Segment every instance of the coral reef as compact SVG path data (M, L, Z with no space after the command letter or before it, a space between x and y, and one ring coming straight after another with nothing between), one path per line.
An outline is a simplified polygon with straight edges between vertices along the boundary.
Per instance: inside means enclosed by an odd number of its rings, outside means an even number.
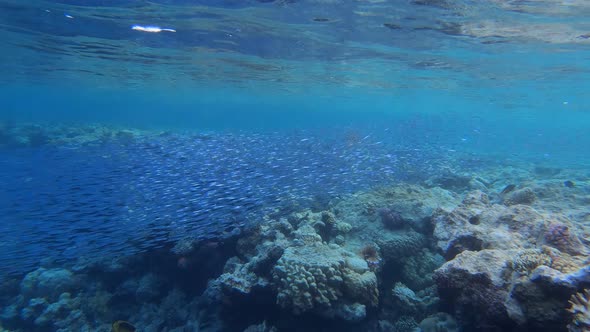
M490 168L481 174L459 170L443 169L421 184L402 184L344 196L339 199L305 208L298 206L272 211L244 233L216 241L184 237L162 249L103 261L81 258L75 265L58 267L49 263L1 286L5 304L0 312L3 327L25 331L110 331L110 323L121 319L131 322L142 331L250 331L291 331L295 328L312 331L509 331L587 331L589 326L590 250L588 223L590 195L586 178L566 169L550 170L527 167L506 166ZM133 140L133 133L113 133L120 140ZM566 179L575 179L576 186L564 186Z
M371 324L367 319L369 311L379 310L382 319L378 325L381 330L388 324L402 328L414 328L420 320L435 312L438 301L432 277L434 269L443 264L445 259L426 248L427 234L422 233L426 228L422 223L434 209L434 205L445 206L448 195L439 188L433 188L426 191L412 187L402 186L379 191L365 197L372 201L371 206L391 206L397 217L405 210L404 228L388 228L381 222L375 222L381 217L377 208L367 215L366 204L356 204L358 197L352 196L335 204L332 210L315 212L308 210L292 213L273 222L263 223L252 233L238 241L237 255L228 260L221 276L210 282L206 292L208 298L215 299L230 311L236 303L262 302L269 309L277 305L285 317L312 315L323 319L344 321L357 324ZM440 199L441 203L431 202L426 210L421 193ZM412 285L412 290L399 282L406 281ZM404 198L394 203L391 196ZM406 291L399 294L391 289ZM408 198L407 192L416 194ZM261 319L271 318L262 315ZM252 320L244 319L252 324Z

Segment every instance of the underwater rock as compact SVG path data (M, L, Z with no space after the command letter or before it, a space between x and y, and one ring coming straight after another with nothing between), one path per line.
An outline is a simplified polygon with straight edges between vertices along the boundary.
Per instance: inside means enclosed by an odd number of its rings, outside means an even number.
M506 185L502 191L499 193L502 195L508 194L516 189L516 185L514 184L508 184L510 185Z
M443 301L451 304L455 310L455 315L460 318L462 324L468 328L481 328L489 324L498 328L508 330L518 325L511 320L506 302L510 299L508 291L505 287L511 274L508 263L510 253L497 250L484 250L482 251L465 251L459 254L436 271L434 278L437 284L440 296Z
M437 313L426 318L419 323L418 326L420 330L416 332L459 332L459 327L457 323L453 317L445 313Z
M21 305L22 306L23 305L22 300L23 302L22 296L18 296L11 304L5 306L0 313L0 320L4 322L8 322L11 323L14 321L18 321L20 313L19 310Z
M344 222L338 222L337 224L336 222L334 229L337 233L337 234L342 235L350 232L352 229L353 228L351 224Z
M111 321L109 302L112 295L101 290L99 284L85 283L84 288L75 296L66 291L57 297L37 297L29 298L20 294L12 300L12 305L3 310L0 319L9 326L27 326L27 331L34 326L35 330L63 332L70 331L110 331L109 325L101 320ZM93 318L88 320L87 316Z
M477 178L472 178L469 183L468 188L471 190L476 190L487 191L489 186L483 179Z
M418 254L410 256L407 260L405 260L402 268L401 281L413 290L421 290L434 285L433 274L434 276L434 271L445 263L445 259L439 254L431 252L427 249L422 249Z
M393 331L414 331L414 330L418 325L413 316L402 316L393 324L394 328Z
M33 298L28 301L26 306L20 312L20 318L24 321L33 321L35 318L40 316L46 309L49 304L46 299L42 298Z
M195 249L198 244L199 241L196 240L192 238L183 238L179 240L178 240L175 244L171 251L177 255L179 256L183 256L191 254Z
M312 233L318 233L324 242L329 242L339 235L344 235L352 230L352 226L345 222L340 221L331 211L321 211L319 212L306 212L302 220L306 220L307 226L311 225L316 230ZM299 227L297 233L301 236L303 235L303 231L310 233L312 231L308 228ZM315 235L311 236L315 238Z
M41 314L34 319L34 324L38 326L46 326L65 319L71 313L73 309L79 307L79 304L74 304L70 294L68 293L64 293L59 297L59 301L49 304Z
M553 221L548 224L544 234L545 242L549 245L558 249L563 252L573 255L584 254L584 247L578 236L574 232L567 223L559 221Z
M379 208L376 213L381 217L381 221L386 228L394 230L403 228L408 222L402 217L400 213L390 208Z
M535 193L532 189L527 187L527 188L518 189L511 192L506 195L503 200L505 205L511 205L522 204L529 205L535 202L537 198Z
M350 224L355 228L364 233L374 233L378 238L383 231L383 227L377 212L379 207L387 207L399 213L404 220L408 221L408 225L419 231L428 228L428 221L435 210L439 208L446 210L451 210L461 202L459 195L447 190L438 187L426 188L416 185L401 184L392 187L382 188L365 193L360 193L349 199L340 201L334 208L340 220Z
M139 280L135 294L138 301L142 302L155 300L160 297L160 290L162 286L161 281L155 274L151 273L143 276Z
M381 332L385 332L396 331L395 328L392 323L386 320L378 320L376 324L375 331Z
M198 303L199 299L190 297L185 293L178 289L172 289L159 303L155 304L154 303L144 304L136 311L132 311L133 314L129 316L129 321L137 327L137 331L162 331L166 329L169 331L200 331L204 330L200 326L200 311Z
M252 325L245 329L243 332L278 332L278 328L277 330L274 326L268 326L267 322L265 320L264 322L256 325Z
M565 180L567 181L563 181L565 182L563 183L566 188L574 188L576 186L574 182L570 180Z
M136 332L136 327L130 323L126 321L118 320L119 321L115 321L112 325L112 332Z
M577 234L581 232L580 227L561 214L540 212L526 205L507 206L490 203L488 198L482 192L474 192L467 195L462 204L450 212L438 212L433 216L434 234L438 246L449 261L435 271L434 278L443 304L452 308L461 325L467 329L495 328L504 330L517 329L530 329L536 331L565 331L567 323L567 301L576 289L574 274L579 279L585 278L583 266L588 264L587 245L579 241ZM571 278L558 277L564 273L573 273Z
M226 267L224 269L224 273L219 277L217 279L221 286L224 294L250 294L253 288L265 288L268 284L268 280L265 278L257 276L252 270L252 266L249 262L245 263L236 258L232 258L226 263Z
M370 307L377 307L379 300L379 295L377 277L373 271L366 270L360 271L353 271L347 263L347 267L343 275L344 283L344 301L351 301L357 303L361 303Z
M15 328L22 327L21 331L54 331L58 332L77 331L111 332L111 323L122 318L136 325L139 331L200 331L198 324L200 311L197 306L200 300L174 288L167 293L163 291L170 286L168 277L174 278L176 271L162 273L163 268L156 272L145 271L145 261L136 257L134 265L130 265L132 259L122 260L128 262L125 275L114 275L109 271L101 271L94 267L89 270L74 273L68 270L42 268L28 274L21 282L23 289L20 294L9 301L15 305L3 309L0 318L5 327ZM72 288L73 292L64 292L55 297L54 292L48 293L47 289L50 285L59 291ZM158 259L153 253L149 263L156 263ZM73 283L68 285L67 279Z
M346 321L353 322L359 322L366 318L366 306L362 304L358 303L346 304L348 303L339 303L334 306L330 308L324 310L322 313L323 316L329 318L339 318Z
M85 313L82 309L91 309L92 298L76 297L72 297L70 293L62 293L56 301L52 302L42 298L35 298L31 299L21 307L20 316L20 320L15 326L23 324L30 324L41 330L46 330L63 332L75 330L78 331L103 331L88 323ZM91 315L97 319L96 313Z
M219 287L218 296L240 297L250 295L253 290L260 290L269 288L272 277L271 272L276 263L283 254L284 250L294 242L293 238L297 235L302 244L307 240L313 243L322 239L311 226L305 224L306 228L295 235L293 226L283 219L282 221L261 225L247 236L240 239L237 244L237 251L240 257L232 257L226 263L222 275L210 284L209 288Z
M78 277L74 275L71 271L61 268L48 269L44 268L40 268L29 273L24 277L21 283L21 292L24 296L29 298L36 297L47 298L51 300L57 299L62 293L69 292L74 292L80 288L80 281Z
M404 308L404 312L405 311L412 313L419 310L415 307L421 306L421 299L417 297L414 291L409 288L401 282L397 282L394 287L392 291L393 297L398 301L400 306Z
M465 250L480 250L484 248L511 249L539 248L544 244L567 252L576 253L587 252L579 241L577 236L582 230L563 215L555 213L540 213L531 207L523 205L507 206L490 204L488 198L480 192L474 192L466 196L463 203L451 212L440 211L433 216L434 236L439 247L447 259L451 259L457 254Z
M345 243L346 239L341 235L337 235L334 239L334 243L342 246Z
M227 261L223 274L209 285L207 292L218 299L226 298L233 302L240 298L244 301L258 301L251 295L259 291L276 297L276 303L283 309L294 315L310 312L328 319L340 319L357 322L365 318L367 309L378 306L379 297L377 277L365 258L346 249L335 243L326 243L320 234L325 230L321 225L332 224L331 234L343 237L350 229L350 224L339 221L337 217L325 211L316 213L308 211L302 213L295 213L288 218L299 221L295 224L280 221L261 225L250 236L238 241L239 257L234 257Z
M386 262L399 262L400 260L404 260L409 256L420 251L425 246L425 237L421 234L412 230L402 231L391 232L375 240L381 250L382 255Z
M469 189L476 189L471 187L472 183L472 176L462 175L458 174L449 168L444 168L440 174L430 178L424 183L429 187L438 187L449 190L456 191L463 191Z
M316 224L316 226L319 230L320 235L324 241L330 241L334 227L336 223L336 219L333 213L328 211L325 211L321 212L321 222Z
M133 131L129 130L121 130L117 132L116 131L115 137L120 141L127 143L133 142L135 138L135 134Z
M550 177L555 176L562 172L562 169L554 167L553 167L536 166L534 169L534 173L537 175L546 177Z
M491 246L512 249L524 246L530 246L527 241L528 235L532 229L540 229L537 220L542 220L542 216L532 209L526 206L519 206L507 208L500 205L490 204L487 195L479 191L468 193L461 205L451 212L437 211L433 216L432 221L434 228L433 234L438 246L442 251L447 259L451 259L462 251L469 250L475 251ZM514 232L522 230L522 238L514 236Z
M366 260L360 257L352 256L354 257L347 257L346 260L346 266L352 270L357 273L362 274L368 271L369 271L369 266Z

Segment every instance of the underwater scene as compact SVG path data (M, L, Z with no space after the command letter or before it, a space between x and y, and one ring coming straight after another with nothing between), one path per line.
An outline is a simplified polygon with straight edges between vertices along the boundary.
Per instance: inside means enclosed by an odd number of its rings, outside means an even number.
M579 0L0 0L0 332L88 331L97 332L442 332L501 331L590 332L590 1Z

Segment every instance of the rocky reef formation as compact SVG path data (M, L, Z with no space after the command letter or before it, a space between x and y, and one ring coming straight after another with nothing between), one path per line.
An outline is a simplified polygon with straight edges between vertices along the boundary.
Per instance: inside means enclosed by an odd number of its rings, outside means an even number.
M571 314L567 311L569 298L582 288L587 287L589 256L587 230L563 215L535 209L521 202L517 205L507 201L506 205L491 202L488 196L479 190L468 194L460 205L452 211L437 211L432 218L437 245L448 261L436 271L434 276L441 298L463 325L471 329L501 330L565 331Z
M247 296L258 292L267 291L275 295L277 304L283 309L293 314L313 313L325 317L337 317L350 321L359 321L366 317L367 307L377 307L379 299L379 293L376 275L360 254L349 251L334 242L329 244L322 240L320 233L335 239L350 231L351 225L341 222L334 222L334 217L329 212L317 213L308 212L291 216L290 222L284 219L274 223L266 223L254 234L239 241L238 256L231 259L226 263L225 272L209 285L225 296ZM326 216L330 216L329 222L333 222L330 233L323 232L326 227Z
M439 188L429 189L406 185L367 193L362 196L352 195L336 203L328 210L315 212L307 210L263 222L255 232L237 242L237 255L227 261L222 275L210 282L207 292L208 298L217 300L228 311L232 311L236 303L260 303L261 298L267 308L277 307L283 320L294 320L303 317L297 322L314 319L352 324L348 328L389 331L391 327L401 331L417 328L420 321L437 312L438 301L432 272L444 262L444 258L429 248L427 239L429 215L440 205L458 202L452 194ZM390 227L386 218L403 218L403 223ZM276 326L287 324L267 316L265 320L273 321Z
M5 329L0 331L77 331L110 332L112 323L122 319L133 323L142 331L165 331L169 332L194 331L220 331L216 318L208 318L202 299L191 289L198 281L199 274L193 274L189 282L185 280L188 267L180 267L173 263L174 255L161 252L151 252L144 255L125 257L111 261L80 261L78 265L67 268L59 267L51 267L51 262L25 275L20 282L12 282L2 285L2 301L9 304L0 309L0 321ZM155 264L159 268L150 267L148 262ZM211 274L217 269L211 267Z
M589 326L590 252L588 178L566 169L530 167L512 168L503 166L490 168L477 174L445 168L424 182L391 186L339 197L310 207L297 206L271 211L252 228L243 233L215 241L185 238L164 248L109 261L81 261L72 266L46 265L2 286L1 299L6 305L0 311L0 320L5 327L20 331L110 331L111 322L121 319L132 322L142 331L321 331L421 332L460 331L587 331Z

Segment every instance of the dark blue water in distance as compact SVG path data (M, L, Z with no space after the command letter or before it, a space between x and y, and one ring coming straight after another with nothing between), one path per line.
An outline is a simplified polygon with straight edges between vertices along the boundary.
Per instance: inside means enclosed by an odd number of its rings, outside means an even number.
M133 319L138 331L240 331L260 321L234 321L202 311L211 301L204 292L207 280L218 278L227 259L238 255L241 235L305 209L333 208L334 202L382 188L408 184L421 186L447 169L474 173L492 166L505 169L541 167L567 169L570 173L588 177L590 156L590 5L582 0L559 1L333 0L166 0L144 1L116 0L0 0L0 282L0 330L5 331L116 331L113 321ZM271 306L265 319L276 323L275 330L258 326L256 331L389 331L382 322L400 314L378 305L361 323L314 316L279 324L280 306ZM188 299L178 303L187 313L173 324L165 317L157 325L146 309L163 316L165 293L173 288ZM189 238L210 260L187 273L187 258L174 250ZM146 276L160 278L151 300L130 296L122 290ZM64 295L44 293L45 284L59 288L75 278L87 284L63 287L74 300L64 307ZM220 311L231 316L240 305L224 297ZM95 294L109 294L102 305ZM200 280L189 287L186 280ZM87 307L71 303L90 302Z

